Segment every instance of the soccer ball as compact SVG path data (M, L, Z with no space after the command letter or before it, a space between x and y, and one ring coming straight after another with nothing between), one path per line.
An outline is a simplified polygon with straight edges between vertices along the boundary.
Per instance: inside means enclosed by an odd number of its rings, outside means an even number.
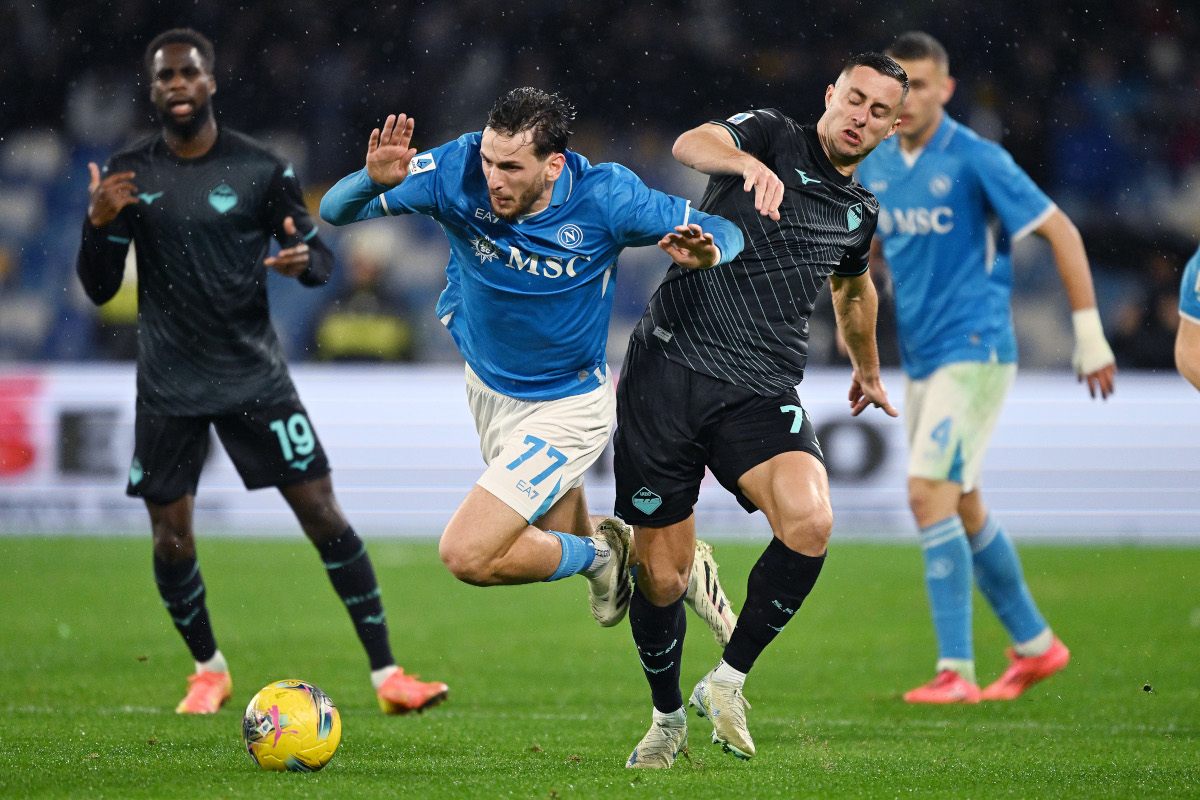
M252 698L243 717L242 728L243 740L250 755L263 770L312 772L319 770L329 762L339 745L341 734L340 716L331 699L315 685L299 680L284 680L270 683Z

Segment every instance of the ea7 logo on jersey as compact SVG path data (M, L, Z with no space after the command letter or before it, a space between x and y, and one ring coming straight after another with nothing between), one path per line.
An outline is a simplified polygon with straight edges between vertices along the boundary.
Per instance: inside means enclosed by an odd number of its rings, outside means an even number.
M848 231L853 231L858 229L862 222L863 212L861 203L856 203L849 207L847 211L847 221Z
M432 170L436 168L436 161L430 153L416 155L411 161L409 168L409 174L413 175Z

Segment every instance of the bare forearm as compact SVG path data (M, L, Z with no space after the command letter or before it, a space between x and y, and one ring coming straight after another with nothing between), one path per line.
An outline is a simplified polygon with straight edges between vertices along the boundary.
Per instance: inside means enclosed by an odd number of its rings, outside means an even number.
M838 328L845 342L850 360L856 372L867 382L879 375L879 358L876 337L876 324L878 308L878 296L871 281L867 278L858 292L845 288L833 288L833 304Z
M1079 231L1063 212L1057 211L1036 231L1049 241L1060 278L1064 286L1071 309L1076 311L1096 307L1096 301L1091 273L1083 241Z

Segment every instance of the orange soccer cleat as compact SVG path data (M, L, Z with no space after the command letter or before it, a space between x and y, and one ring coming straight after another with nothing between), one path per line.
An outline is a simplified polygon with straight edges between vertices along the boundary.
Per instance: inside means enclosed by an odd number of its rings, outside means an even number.
M397 668L376 691L380 707L385 714L404 714L414 711L421 712L438 704L448 698L448 686L441 682L422 682L414 675L406 675L402 669Z
M1008 700L1015 699L1035 683L1049 677L1064 668L1069 661L1070 653L1061 640L1055 637L1049 649L1041 655L1026 657L1019 656L1010 648L1006 653L1010 661L1010 666L998 679L983 690L982 700Z
M911 690L904 695L904 701L908 703L940 704L963 703L978 703L981 698L980 689L976 684L965 679L957 672L950 670L943 670L929 683Z
M214 672L202 671L188 676L189 689L186 696L176 707L176 714L211 714L217 712L222 705L232 697L232 683L229 671Z

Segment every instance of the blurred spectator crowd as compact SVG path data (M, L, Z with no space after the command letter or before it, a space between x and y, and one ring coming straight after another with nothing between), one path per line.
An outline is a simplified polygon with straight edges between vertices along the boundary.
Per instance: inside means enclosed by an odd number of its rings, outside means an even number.
M1170 368L1169 339L1178 318L1172 299L1183 264L1200 238L1200 5L1149 0L993 4L984 11L971 0L744 4L728 0L554 0L351 3L346 0L280 0L182 4L156 0L24 0L0 5L0 23L7 35L0 66L0 361L128 358L137 299L131 288L99 312L87 303L72 273L86 201L87 161L102 162L122 144L155 129L140 61L147 41L166 28L187 25L205 32L217 46L217 121L260 137L293 161L315 204L332 181L361 166L367 135L388 113L407 112L417 120L416 147L427 148L481 127L494 97L512 86L534 85L570 96L580 111L572 146L593 161L618 161L636 170L650 186L699 200L704 180L673 162L669 147L680 131L751 107L777 107L802 122L819 116L825 87L852 53L882 49L902 30L925 29L946 43L959 85L948 111L986 136L998 140L1082 229L1093 265L1102 315L1122 367ZM336 280L316 292L271 275L271 306L291 359L454 360L457 356L432 311L442 284L447 247L435 224L416 218L321 230L341 258ZM1066 367L1071 349L1066 304L1047 251L1033 240L1017 250L1016 311L1024 366ZM626 336L666 265L657 251L642 248L623 257L616 299L610 358L619 362ZM829 314L813 325L813 361L836 360Z

